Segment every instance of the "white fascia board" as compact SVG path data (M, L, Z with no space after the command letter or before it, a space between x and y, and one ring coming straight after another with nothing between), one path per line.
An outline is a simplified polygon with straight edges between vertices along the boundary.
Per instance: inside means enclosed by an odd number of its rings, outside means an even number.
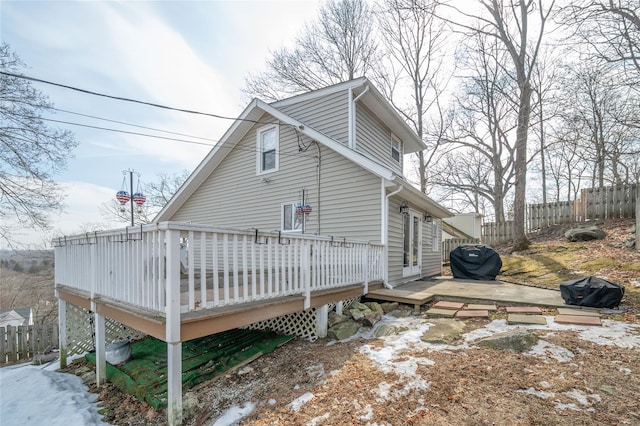
M233 123L218 142L205 157L164 207L154 218L153 223L156 223L169 220L216 168L232 149L255 123L253 121L257 120L264 112L257 107L257 99L254 99Z
M321 143L341 155L353 162L359 165L365 169L378 176L390 180L397 176L390 170L360 154L299 121L268 104L256 99L258 107L282 122L294 126L297 130L316 141Z
M271 103L270 105L277 108L288 106L297 103L318 98L342 91L346 91L350 88L360 87L369 81L365 78L361 77L356 79L308 92L278 101Z
M401 185L406 189L397 196L409 202L419 208L430 214L435 218L441 219L455 216L452 212L423 193L416 188L410 183L402 179L396 179L393 183Z

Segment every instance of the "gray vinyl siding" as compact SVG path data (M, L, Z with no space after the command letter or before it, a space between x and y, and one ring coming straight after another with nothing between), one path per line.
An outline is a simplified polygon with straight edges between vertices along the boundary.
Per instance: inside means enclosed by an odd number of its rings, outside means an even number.
M306 233L313 234L318 233L318 213L320 213L320 234L380 242L380 179L372 174L327 148L321 146L320 197L318 201L317 168L317 148L312 143L305 152L299 153L296 133L288 126L279 126L279 171L256 176L256 130L263 125L256 124L170 220L187 221L224 227L231 227L244 229L255 228L271 231L281 229L281 207L283 203L299 203L303 187L306 194L306 202L314 208L307 221ZM271 116L263 116L260 121L273 121ZM262 178L269 178L270 182L262 182Z
M438 239L441 243L442 239L441 234L441 227L435 228L435 219L433 223L423 223L422 234L423 241L422 260L422 276L429 277L439 275L442 273L442 250L433 251L432 237L434 230L434 228L440 231ZM438 244L439 249L443 244Z
M391 170L402 175L402 152L400 158L400 162L395 161L391 155L391 130L384 125L373 113L362 104L358 103L356 107L356 150L363 153L368 157L376 160Z
M403 224L402 217L399 211L401 201L397 199L391 199L389 202L388 239L388 262L389 282L393 285L407 281L403 277Z
M306 124L314 129L339 142L346 145L348 144L348 92L344 91L321 97L323 98L303 101L283 107L278 107L281 111Z

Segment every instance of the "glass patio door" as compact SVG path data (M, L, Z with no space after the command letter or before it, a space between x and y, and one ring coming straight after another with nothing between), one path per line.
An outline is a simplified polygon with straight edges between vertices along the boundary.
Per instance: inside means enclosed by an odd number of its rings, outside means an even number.
M403 215L403 276L415 275L420 273L421 267L421 236L422 234L420 217L417 212L411 211L407 214Z

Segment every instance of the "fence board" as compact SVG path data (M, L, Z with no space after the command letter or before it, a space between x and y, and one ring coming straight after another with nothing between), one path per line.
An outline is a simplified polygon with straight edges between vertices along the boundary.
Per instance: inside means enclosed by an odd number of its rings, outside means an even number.
M450 261L450 252L456 248L462 245L473 244L480 244L480 239L474 238L454 238L450 239L446 239L442 241L442 256L443 262Z
M528 204L527 209L527 232L531 232L550 225L597 220L625 218L636 218L637 184L631 185L621 185L598 188L581 189L580 198L576 200L541 204Z
M45 353L55 348L58 348L58 340L59 332L57 324L40 324L28 326L12 326L0 327L0 364L11 362L22 361L30 359L36 355Z

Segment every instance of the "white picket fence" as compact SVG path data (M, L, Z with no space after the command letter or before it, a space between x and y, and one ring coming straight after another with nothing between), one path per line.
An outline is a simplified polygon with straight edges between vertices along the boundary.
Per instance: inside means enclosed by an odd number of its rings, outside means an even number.
M63 238L54 241L56 258L55 283L87 292L93 297L100 296L156 312L165 312L169 291L181 295L181 312L263 300L290 295L305 295L308 307L311 292L383 279L383 246L365 242L296 234L284 234L251 230L234 230L172 222L165 222L115 231L101 232Z

